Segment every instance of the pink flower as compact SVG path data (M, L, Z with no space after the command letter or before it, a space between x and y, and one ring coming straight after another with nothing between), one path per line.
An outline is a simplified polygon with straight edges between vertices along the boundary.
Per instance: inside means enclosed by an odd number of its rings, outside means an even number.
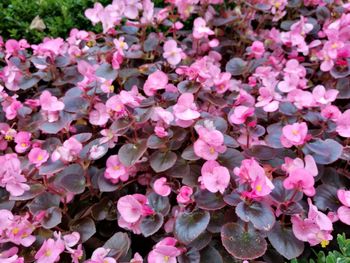
M312 92L313 95L316 102L322 105L325 105L330 103L336 100L337 94L338 96L339 91L335 89L330 89L326 91L325 87L322 85L318 85L316 86L315 86Z
M1 104L5 113L6 119L11 120L15 119L17 116L18 112L23 106L21 102L16 99L17 96L12 96L14 97L7 97Z
M47 239L49 240L45 240L41 247L37 252L35 255L36 262L39 263L51 263L58 262L60 258L60 254L65 250L64 242L60 239L55 240L51 238Z
M237 124L242 124L246 122L247 118L254 115L254 108L243 106L238 106L237 108L236 106L233 112L230 116L229 119L232 123Z
M134 255L134 256L130 261L130 263L143 263L143 259L140 254L136 252Z
M183 93L178 99L177 103L173 107L173 112L175 116L175 120L177 125L181 127L186 128L192 125L194 120L200 117L200 113L198 112L196 104L194 102L194 98L193 94L189 93Z
M231 74L227 72L222 72L224 73L220 73L214 81L215 86L217 93L221 94L226 92L226 91L231 89L233 85L233 81L231 81L232 74L231 76Z
M282 145L287 148L289 148L293 146L297 146L302 145L306 142L308 129L307 124L304 122L300 123L296 123L289 125L284 126L282 130L281 141Z
M134 172L133 171L131 167L130 168L123 165L120 161L118 155L112 155L107 159L106 166L107 166L106 170L104 174L105 178L109 179L111 182L116 184L120 181L124 182L128 180L130 175Z
M261 58L265 52L264 44L260 41L254 41L251 47L251 54L257 59Z
M161 177L154 182L153 187L154 190L157 194L162 196L166 196L170 195L171 191L171 187L168 185L167 184L167 178L163 177Z
M93 25L96 25L99 21L100 23L100 17L99 17L102 12L104 8L101 3L97 2L94 5L94 7L89 9L85 10L85 16L91 21Z
M102 103L98 103L94 105L95 110L92 110L89 114L89 122L94 125L98 125L101 126L105 125L108 121L109 119L109 115L107 111L106 105Z
M251 187L251 191L246 193L247 196L252 198L265 196L271 193L274 188L274 186L270 180L266 175L264 169L253 159L246 159L242 161L241 167L234 168L234 173L238 178L238 182L241 184L247 184Z
M182 186L179 190L179 192L177 196L177 202L180 204L187 204L187 203L191 202L191 196L193 193L193 191L191 187L187 186Z
M338 216L340 221L348 225L350 225L350 191L342 190L344 189L339 189L337 192L338 199L339 199L342 205L338 208L337 213Z
M163 72L159 70L156 71L149 75L144 85L143 89L146 95L148 96L152 96L156 94L157 90L165 89L167 84L168 84L168 76Z
M107 111L113 114L117 118L124 116L127 114L127 110L124 104L118 95L114 95L106 101L106 107Z
M17 247L13 247L11 248L1 252L0 255L0 262L5 263L24 263L24 258L17 255L18 251L18 249Z
M118 212L119 212L122 219L128 223L134 223L138 222L141 218L142 216L146 216L153 213L153 210L148 206L148 202L147 198L143 195L139 194L135 194L133 195L128 195L121 197L118 201L117 206Z
M109 253L110 249L106 249L102 247L98 248L93 252L93 253L90 260L87 261L87 263L116 263L116 261L115 259L111 257L107 257L108 253Z
M336 123L337 125L336 130L340 136L348 138L350 137L350 109L347 110L341 114L341 116L337 119Z
M177 44L175 40L171 39L171 40L166 41L164 45L164 50L163 57L167 60L169 64L174 66L180 63L182 56L182 49L177 47Z
M177 242L176 238L166 237L155 245L154 249L149 253L148 258L147 258L149 263L175 263L177 262L176 257L180 255L182 251L175 247L175 246Z
M227 168L223 166L221 166L218 162L211 160L205 162L201 169L201 175L198 179L199 182L201 182L202 186L209 191L213 193L220 192L222 195L228 186L230 181L230 174Z
M287 98L288 101L293 103L298 109L309 108L315 106L315 102L316 103L313 96L311 92L298 89L294 89L288 93Z
M226 151L226 147L224 144L224 137L222 133L214 128L215 127L209 128L208 128L201 126L196 126L195 128L199 136L198 140L194 143L194 151L196 155L206 160L214 160L218 158L219 153L222 153Z
M200 39L206 37L210 35L214 35L214 31L213 31L208 27L206 26L206 22L203 18L199 17L194 20L193 37L196 39Z
M17 153L24 153L31 145L30 139L31 137L31 133L29 132L21 131L17 133L14 140L16 143L15 149Z
M32 148L28 155L28 157L29 161L37 167L39 167L48 160L49 156L48 152L47 151L42 149L38 147Z
M329 119L336 122L338 119L342 114L338 108L337 106L332 105L328 105L322 109L321 112L321 116L327 119Z
M311 155L307 155L305 158L305 166L303 161L299 157L293 160L287 157L283 166L282 164L282 169L288 173L288 178L284 180L283 184L286 189L293 189L297 190L302 191L308 196L312 196L315 194L314 181L314 177L318 175L318 170L315 161Z
M308 216L306 219L302 219L299 215L293 215L291 219L292 223L292 227L294 235L300 240L305 242L309 242L311 246L319 244L323 247L325 247L329 244L329 240L332 240L333 238L331 234L333 227L331 219L326 215L318 210L316 206L313 205L310 198L308 198L309 210Z
M71 137L63 143L63 146L59 146L52 154L51 159L54 161L60 159L65 162L70 162L74 160L79 154L83 147L83 146L78 140L73 137Z
M0 156L0 187L6 187L6 190L13 196L20 196L26 191L31 188L25 183L27 181L25 177L21 174L21 165L20 161L17 157L17 154L13 153L9 153L2 156Z
M151 119L154 121L160 122L165 124L168 125L174 120L174 116L171 112L160 107L156 107L154 108L153 109L153 113L152 111Z
M306 85L306 80L304 79L306 75L306 70L303 66L299 64L298 60L294 59L290 59L286 64L284 70L283 68L284 74L284 80L278 83L278 87L280 91L285 92L289 92L293 90L299 88L297 87L304 88Z
M46 90L45 89L40 96L39 101L44 115L47 116L49 122L53 122L57 120L58 120L58 112L64 109L64 103L60 101L54 96L52 96L50 92Z

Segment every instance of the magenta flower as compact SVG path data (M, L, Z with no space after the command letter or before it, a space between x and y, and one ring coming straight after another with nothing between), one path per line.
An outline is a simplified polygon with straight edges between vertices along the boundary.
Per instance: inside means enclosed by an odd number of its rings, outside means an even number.
M293 232L296 237L300 240L305 242L309 242L311 246L319 244L323 247L325 247L329 244L329 240L332 240L333 238L331 234L333 227L331 219L326 215L318 210L316 206L313 205L310 198L308 198L309 209L308 218L303 219L298 215L293 215L291 219L292 223Z
M107 159L106 166L107 166L106 170L104 174L105 178L109 179L111 182L116 184L120 181L124 182L128 180L130 175L132 174L132 170L122 164L119 159L118 155L112 155Z
M350 137L350 109L342 113L341 116L339 116L336 122L337 126L336 125L336 130L340 136L348 138Z
M251 52L251 53L254 57L258 59L262 57L265 52L265 48L263 43L260 41L254 41L252 44L251 48L250 46Z
M193 36L195 39L199 39L204 38L210 35L214 35L214 31L213 31L208 27L206 26L206 22L203 18L199 17L194 20Z
M302 145L306 142L308 129L307 124L304 122L300 123L296 123L289 125L284 126L282 130L281 141L282 145L287 148L289 148L293 146L297 146Z
M247 118L254 115L254 108L249 107L245 106L238 106L237 108L236 106L233 112L229 117L229 120L234 124L242 124L246 122Z
M216 160L220 152L221 153L222 153L226 151L226 147L224 144L224 138L223 134L219 131L212 127L207 128L202 126L196 126L195 128L199 136L198 140L194 143L194 151L196 155L206 160Z
M170 195L171 191L171 187L167 184L167 178L163 177L162 177L154 181L153 187L154 191L159 195L163 196L167 196Z
M148 96L152 96L156 94L157 90L160 90L165 89L168 83L168 76L163 72L159 70L156 71L149 75L143 87L143 89L146 95Z
M174 238L170 237L166 237L155 245L154 249L149 253L148 258L147 258L149 263L175 263L177 262L176 257L180 255L182 251L175 247L177 242L178 241Z
M64 250L65 249L64 242L60 239L55 240L51 238L50 238L46 240L45 240L41 247L37 252L35 255L36 262L39 263L51 263L58 262L60 259L60 255Z
M50 92L45 90L46 91L43 91L39 99L43 115L47 117L48 121L51 122L57 121L59 117L59 111L63 110L64 108L64 103L60 101L58 101L57 97L53 96L52 96Z
M134 256L130 261L130 263L143 263L143 259L140 254L136 252L134 255Z
M180 204L187 204L187 203L191 202L191 196L193 193L193 191L191 187L187 186L182 186L179 190L179 192L177 196L177 202Z
M198 112L196 104L194 102L194 98L193 94L189 93L183 93L178 99L177 103L173 107L173 111L175 118L176 124L181 127L185 128L190 126L193 124L193 120L194 120L200 117L200 113Z
M265 171L259 164L259 163L253 159L247 159L243 160L241 166L234 168L233 172L237 177L239 184L247 184L250 186L251 190L245 193L248 197L254 198L269 195L274 188L274 186L270 179L266 175Z
M340 221L348 225L350 225L350 191L342 190L344 189L339 189L337 192L338 199L339 199L342 205L338 208L337 213L338 216Z
M38 147L34 147L36 148L32 148L28 155L28 157L29 161L37 167L39 167L48 160L49 156L48 152L47 151L42 149Z
M31 133L23 131L21 131L17 133L14 140L16 144L15 149L17 153L24 153L31 145L30 138L31 140Z
M108 253L109 253L110 249L106 249L102 247L98 248L93 252L93 253L90 260L87 261L87 263L116 263L116 261L115 259L111 257L107 257Z
M230 174L227 168L223 166L221 166L218 162L211 160L205 162L201 169L201 175L198 179L198 180L204 188L213 193L220 192L222 195L228 186L230 181Z

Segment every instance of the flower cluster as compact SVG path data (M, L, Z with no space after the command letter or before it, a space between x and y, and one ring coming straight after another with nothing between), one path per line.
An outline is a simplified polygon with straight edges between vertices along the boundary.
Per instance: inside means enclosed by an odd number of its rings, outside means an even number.
M103 33L72 29L67 39L46 37L40 44L32 45L25 40L0 41L0 262L29 262L50 263L59 262L114 263L118 262L149 263L203 262L214 259L217 263L253 260L271 262L270 255L276 255L279 262L299 257L305 259L310 255L310 246L326 247L340 231L349 231L344 225L350 225L349 155L350 143L350 33L350 4L329 0L257 0L239 1L207 0L166 0L159 8L150 0L115 0L106 6L96 2L92 8L81 11L94 24L102 23Z

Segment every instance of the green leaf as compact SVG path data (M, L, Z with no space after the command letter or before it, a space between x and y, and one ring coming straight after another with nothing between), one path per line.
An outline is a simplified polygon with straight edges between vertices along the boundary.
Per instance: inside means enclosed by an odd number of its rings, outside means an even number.
M155 151L150 157L150 165L154 171L158 173L163 172L171 168L175 163L177 159L177 155L173 152L169 151L167 152Z

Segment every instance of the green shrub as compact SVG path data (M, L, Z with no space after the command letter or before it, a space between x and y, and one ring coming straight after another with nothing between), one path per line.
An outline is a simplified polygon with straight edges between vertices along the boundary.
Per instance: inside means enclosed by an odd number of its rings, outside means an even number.
M41 41L46 36L67 38L70 30L75 27L80 29L89 30L100 30L91 26L91 22L84 17L84 10L93 6L93 5L96 0L0 0L0 34L5 40L10 38L19 39L24 38L33 43ZM43 21L47 28L42 31L35 29L30 29L30 25L32 21L38 15ZM101 4L107 4L111 2L110 0L101 0Z

